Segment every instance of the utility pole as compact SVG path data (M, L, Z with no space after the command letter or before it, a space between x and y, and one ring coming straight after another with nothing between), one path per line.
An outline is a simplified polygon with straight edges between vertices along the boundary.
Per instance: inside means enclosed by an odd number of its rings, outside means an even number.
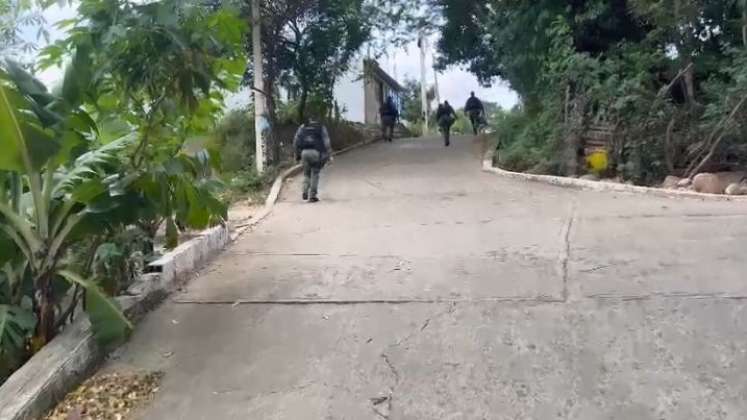
M419 38L418 45L420 49L420 53L421 75L420 79L421 85L421 98L422 114L424 122L423 131L423 135L428 135L429 131L428 112L427 87L426 58L427 40L423 32L421 32Z
M261 34L261 11L260 6L261 0L252 0L252 36L254 71L254 100L256 152L255 151L257 173L263 174L265 169L266 163L267 146L271 133L271 125L266 112L266 93L264 84L263 56Z
M434 91L436 100L439 105L441 102L438 80L438 73L435 67L434 66L433 72L434 70Z

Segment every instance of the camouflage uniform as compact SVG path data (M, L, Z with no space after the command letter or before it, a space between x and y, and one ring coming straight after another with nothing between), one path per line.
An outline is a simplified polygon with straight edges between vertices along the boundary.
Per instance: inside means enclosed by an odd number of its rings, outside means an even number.
M464 109L468 116L472 125L474 134L477 135L482 124L484 112L484 107L482 103L478 98L474 96L474 91L471 95L466 104Z
M437 121L444 138L444 142L447 147L450 145L450 131L451 127L456 120L456 114L453 108L449 105L448 100L438 107L437 111L436 116Z
M330 138L327 129L322 124L315 122L311 122L303 125L297 130L294 140L294 145L297 160L301 160L303 164L304 179L303 186L303 198L311 200L313 202L317 201L318 187L319 179L321 170L329 159L332 151ZM309 137L315 137L310 140Z

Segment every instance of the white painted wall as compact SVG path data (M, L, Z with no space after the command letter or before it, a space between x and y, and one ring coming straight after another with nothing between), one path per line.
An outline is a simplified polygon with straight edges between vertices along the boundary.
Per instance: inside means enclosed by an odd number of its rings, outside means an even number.
M346 110L344 118L350 121L363 123L365 118L364 97L364 84L361 78L362 71L360 63L349 71L345 76L341 77L334 89L335 100L340 104L341 108Z

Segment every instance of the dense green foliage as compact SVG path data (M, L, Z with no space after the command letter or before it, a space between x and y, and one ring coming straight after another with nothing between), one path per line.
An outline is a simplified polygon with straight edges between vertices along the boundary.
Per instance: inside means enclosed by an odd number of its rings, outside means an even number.
M298 121L304 121L309 95L326 100L329 109L333 107L333 89L338 78L348 71L353 58L370 34L370 29L364 15L363 0L324 0L315 5L313 1L296 19L288 19L289 35L278 41L281 47L277 52L279 76L285 82L284 87L298 94ZM276 7L278 2L267 2Z
M68 62L62 84L51 92L14 61L0 62L0 203L0 379L48 341L73 315L82 300L98 338L105 344L122 338L131 327L111 297L126 288L154 253L157 234L163 233L166 247L177 246L180 229L199 229L225 221L226 206L216 195L221 185L212 174L220 159L204 150L185 152L185 140L210 131L222 105L222 93L238 87L245 67L243 44L245 25L228 10L210 10L170 0L138 5L114 0L83 0L78 3L78 17L63 24L69 36L45 49L38 64L45 66Z
M411 79L404 82L405 91L403 97L403 107L401 117L406 123L409 130L415 135L420 135L423 130L423 119L421 83L415 80ZM427 103L431 103L435 97L435 90L431 86L426 92ZM432 114L434 110L427 110ZM430 115L431 120L436 117Z
M577 172L575 157L584 134L590 127L601 125L612 130L612 172L640 183L651 183L670 173L690 176L704 169L726 169L745 164L745 106L747 69L744 65L747 45L747 14L744 2L735 0L696 1L583 0L564 2L544 0L529 2L433 0L442 16L440 49L443 64L465 64L486 83L498 76L508 81L521 97L522 105L505 119L501 127L504 163L515 169L573 173Z
M336 80L348 71L355 55L371 35L372 9L362 0L276 0L261 2L262 30L262 40L264 56L265 88L270 94L269 112L272 120L277 123L276 113L279 103L278 87L284 87L297 101L296 114L297 122L303 119L307 110L309 98L323 99L328 110L333 108L333 90ZM239 7L246 22L251 22L251 0L216 0L214 4L229 4ZM253 53L251 39L246 39L246 52L250 57ZM251 84L252 68L247 70L247 82Z

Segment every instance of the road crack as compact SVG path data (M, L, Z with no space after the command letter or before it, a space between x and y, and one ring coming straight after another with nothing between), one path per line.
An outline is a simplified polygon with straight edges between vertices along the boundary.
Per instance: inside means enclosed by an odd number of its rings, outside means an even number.
M430 323L431 319L429 317L423 324L420 330L423 331L427 328Z
M569 286L569 265L571 249L571 243L570 238L574 223L577 216L576 203L572 202L569 216L564 226L562 234L563 240L563 248L560 261L562 277L563 297L563 302L568 302L570 297Z
M371 398L373 412L378 416L383 419L389 420L393 409L394 399L395 392L401 381L401 375L390 359L389 355L385 352L380 355L380 356L384 361L394 380L394 382L389 388L387 396L375 398ZM386 403L385 407L381 408L379 407Z
M418 329L411 332L406 336L387 346L385 351L381 353L380 357L386 365L393 379L393 383L389 388L386 395L371 398L372 408L373 412L379 417L383 419L389 420L394 406L396 391L402 380L402 375L393 363L388 351L394 348L399 347L410 340L416 335L422 332L429 327L432 321L443 316L453 314L456 309L456 303L452 302L448 304L447 308L434 313L427 317Z

